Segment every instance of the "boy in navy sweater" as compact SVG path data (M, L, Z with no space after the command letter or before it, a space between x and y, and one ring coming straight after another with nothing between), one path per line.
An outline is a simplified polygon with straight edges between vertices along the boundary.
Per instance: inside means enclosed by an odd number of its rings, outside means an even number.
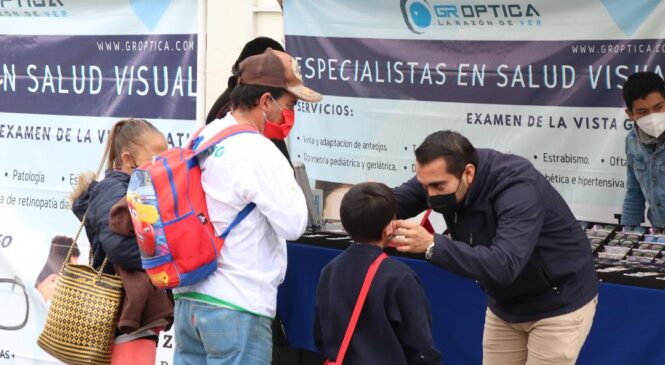
M393 234L397 203L390 188L381 183L362 183L351 188L342 199L340 210L342 225L355 242L323 268L318 284L314 328L315 343L318 349L333 362L336 358L369 266L381 253ZM433 345L431 331L431 313L421 284L415 273L406 265L398 260L386 259L380 265L371 285L344 360L344 365L361 364L440 364L440 354Z

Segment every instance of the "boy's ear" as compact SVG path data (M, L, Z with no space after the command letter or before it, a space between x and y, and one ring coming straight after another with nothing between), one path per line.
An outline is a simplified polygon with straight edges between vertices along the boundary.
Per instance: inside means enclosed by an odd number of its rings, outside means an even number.
M396 227L396 221L392 219L388 225L387 224L383 231L383 237L384 239L389 237L393 235L395 231Z

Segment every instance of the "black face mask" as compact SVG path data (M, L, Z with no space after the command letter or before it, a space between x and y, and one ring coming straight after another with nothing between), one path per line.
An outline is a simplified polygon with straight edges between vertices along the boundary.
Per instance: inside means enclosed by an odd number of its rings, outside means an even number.
M451 216L457 211L458 207L457 199L456 198L456 194L459 189L461 185L461 180L462 176L460 176L460 181L458 187L456 191L448 194L444 194L429 196L430 207L435 211L445 216Z

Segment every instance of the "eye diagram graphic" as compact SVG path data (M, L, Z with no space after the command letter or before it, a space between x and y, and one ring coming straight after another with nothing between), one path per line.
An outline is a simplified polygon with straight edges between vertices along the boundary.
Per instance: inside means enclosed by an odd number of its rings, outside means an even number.
M400 3L401 10L407 27L413 32L419 34L424 33L427 28L432 24L432 10L428 1L424 0L401 0Z

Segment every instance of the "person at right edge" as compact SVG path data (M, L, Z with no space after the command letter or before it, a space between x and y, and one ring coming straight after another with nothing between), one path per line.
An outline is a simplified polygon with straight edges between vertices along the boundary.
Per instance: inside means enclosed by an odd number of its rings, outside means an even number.
M663 188L665 180L665 119L665 82L658 74L651 72L640 72L630 75L623 87L623 96L626 107L626 112L635 125L626 137L625 146L627 165L627 173L626 192L623 204L621 219L621 224L634 226L638 226L643 222L646 203L648 203L647 216L651 225L660 228L665 228L665 189Z
M416 176L395 189L399 219L414 216L430 207L443 215L450 234L430 234L424 227L409 221L397 221L396 237L397 249L406 252L424 253L428 262L477 281L486 294L488 305L486 312L483 339L483 364L501 365L524 364L574 364L590 330L597 305L598 284L588 240L563 198L534 166L524 158L488 149L477 149L461 134L450 131L439 131L428 136L416 150Z

